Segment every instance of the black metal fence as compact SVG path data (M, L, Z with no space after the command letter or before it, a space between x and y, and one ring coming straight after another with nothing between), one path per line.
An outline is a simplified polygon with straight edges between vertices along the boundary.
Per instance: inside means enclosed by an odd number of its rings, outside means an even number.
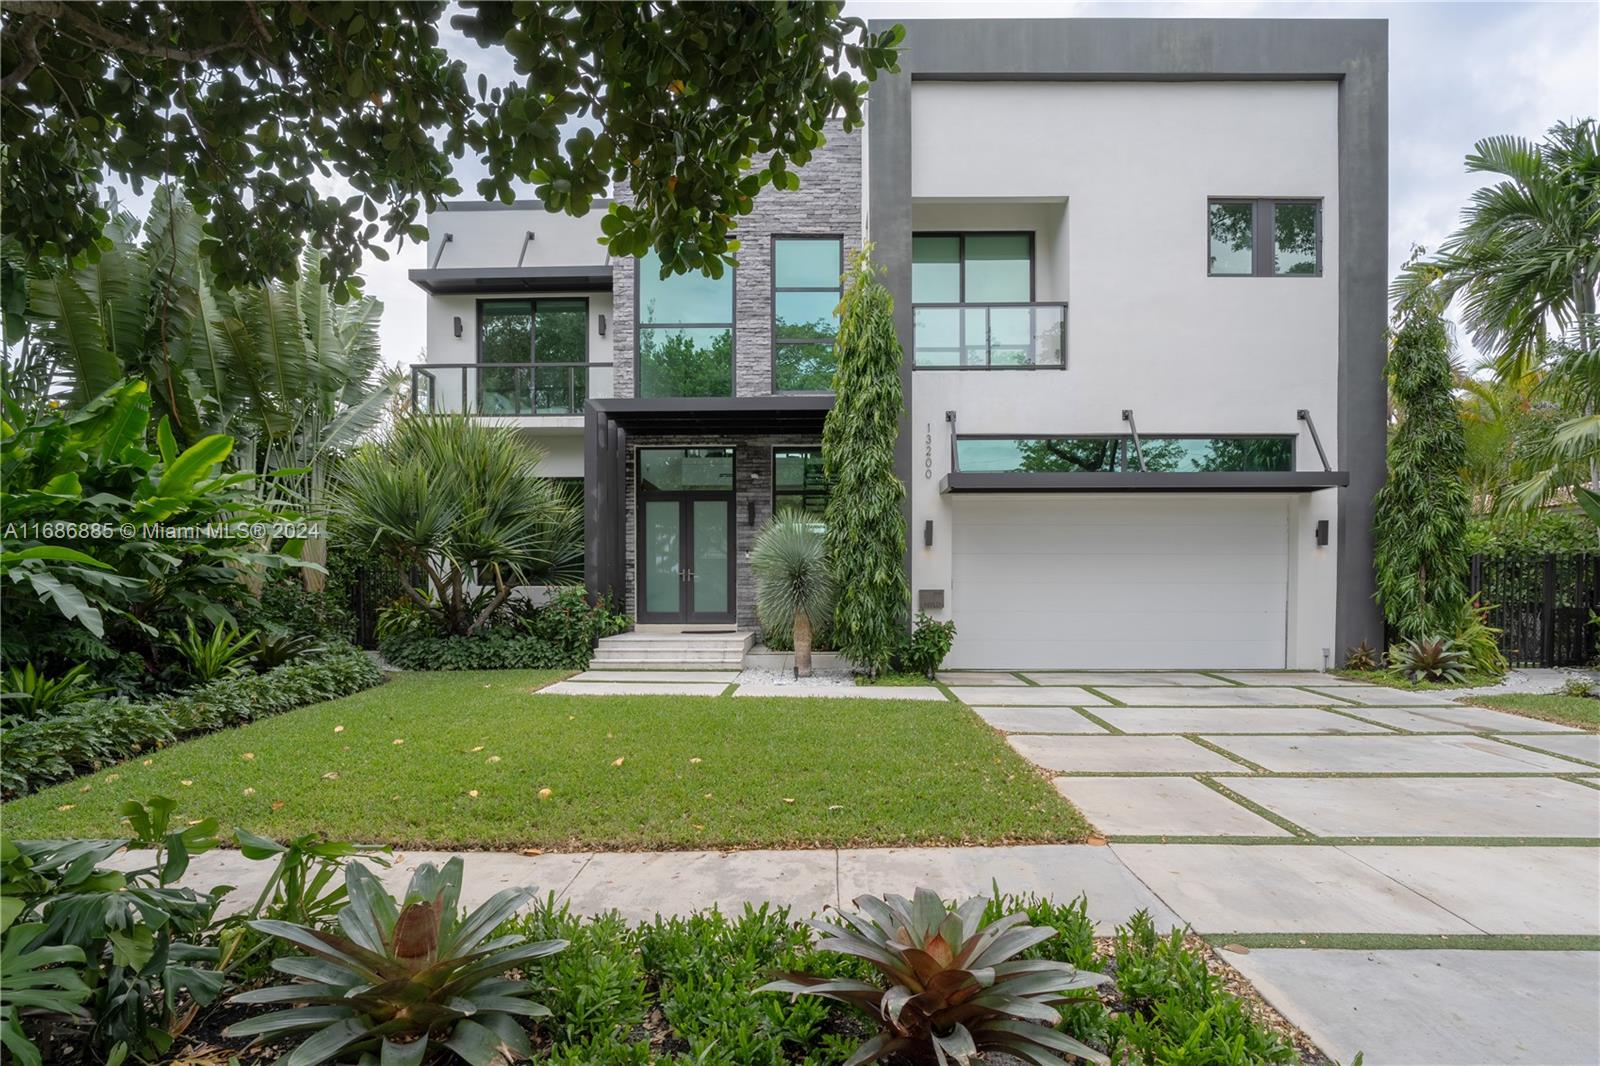
M1585 666L1595 658L1596 629L1590 619L1600 608L1600 555L1576 554L1536 556L1488 557L1475 554L1471 566L1471 589L1488 608L1488 624L1503 631L1499 638L1500 648L1513 667Z

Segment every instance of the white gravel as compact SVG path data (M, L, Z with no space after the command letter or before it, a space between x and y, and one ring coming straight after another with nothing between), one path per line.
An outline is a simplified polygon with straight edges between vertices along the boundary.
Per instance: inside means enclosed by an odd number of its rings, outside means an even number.
M854 678L848 670L836 671L816 671L810 678L796 678L788 671L746 667L741 671L737 679L737 684L760 684L776 686L792 687L798 690L808 690L854 687Z

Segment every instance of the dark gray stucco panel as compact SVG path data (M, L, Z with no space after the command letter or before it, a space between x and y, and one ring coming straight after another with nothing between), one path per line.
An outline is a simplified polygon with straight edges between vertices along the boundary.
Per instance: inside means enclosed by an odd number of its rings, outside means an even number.
M1375 600L1372 541L1373 497L1385 478L1384 332L1387 309L1388 26L1383 20L1243 19L907 20L900 75L883 75L871 88L868 111L869 236L896 304L896 326L907 354L901 370L908 402L911 394L911 82L915 80L1094 80L1107 81L1324 80L1339 83L1339 324L1338 469L1349 472L1349 486L1338 490L1336 654L1362 640L1380 644L1383 624ZM896 452L897 471L909 479L911 435L907 417ZM888 29L893 21L873 21L874 30Z

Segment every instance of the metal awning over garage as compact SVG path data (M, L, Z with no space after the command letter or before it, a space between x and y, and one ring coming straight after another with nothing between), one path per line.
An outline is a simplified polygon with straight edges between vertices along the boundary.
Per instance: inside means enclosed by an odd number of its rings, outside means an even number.
M1325 471L1257 471L1189 472L1125 471L1101 472L954 472L942 477L939 486L941 494L964 493L1118 493L1223 492L1227 493L1304 492L1348 486L1348 471Z

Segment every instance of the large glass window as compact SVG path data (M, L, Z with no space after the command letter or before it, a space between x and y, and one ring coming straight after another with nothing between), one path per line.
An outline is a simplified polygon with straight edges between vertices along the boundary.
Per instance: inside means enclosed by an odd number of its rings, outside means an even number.
M708 397L733 395L733 273L729 269L717 280L696 272L661 278L659 258L652 252L636 262L639 307L637 396L644 397Z
M775 392L823 392L831 390L837 360L833 346L837 330L836 310L840 300L842 240L838 238L782 237L773 239L774 283L773 327Z
M1065 306L1030 307L1033 294L1032 234L1023 233L914 234L912 285L915 365L922 367L999 366L1060 366L1064 364Z
M660 492L720 491L733 489L734 476L734 449L730 447L679 449L645 448L638 451L639 482L643 489Z
M580 411L587 397L587 302L580 298L542 300L486 300L479 304L479 363L486 364L478 373L478 413L494 415L565 414Z
M957 439L957 461L960 472L1139 472L1139 458L1131 436L1099 435L1062 437L963 437ZM1191 473L1233 471L1277 472L1294 470L1293 436L1234 436L1222 437L1142 436L1139 443L1145 471Z
M1259 199L1255 200L1213 200L1208 203L1209 228L1208 273L1213 276L1315 276L1321 273L1321 201Z
M820 447L782 447L774 449L773 509L774 515L787 508L798 509L819 516L824 513L829 497L830 485L824 474L822 455Z

